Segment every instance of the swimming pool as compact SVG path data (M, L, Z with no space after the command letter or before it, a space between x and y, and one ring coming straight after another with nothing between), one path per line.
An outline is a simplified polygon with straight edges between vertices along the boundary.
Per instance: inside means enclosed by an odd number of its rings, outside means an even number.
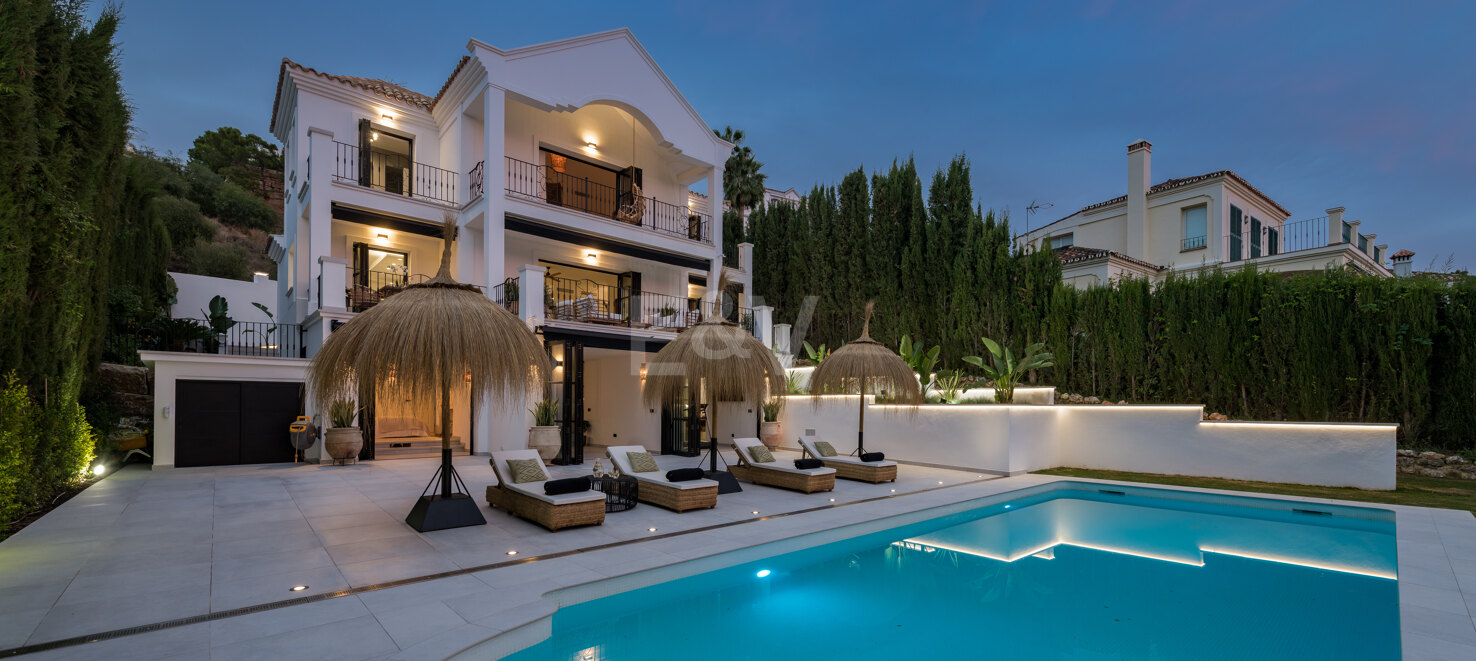
M552 637L509 658L517 661L641 659L881 659L964 658L1019 659L1392 659L1400 654L1394 523L1389 511L1150 489L1066 482L959 513L661 583L561 608L552 619Z

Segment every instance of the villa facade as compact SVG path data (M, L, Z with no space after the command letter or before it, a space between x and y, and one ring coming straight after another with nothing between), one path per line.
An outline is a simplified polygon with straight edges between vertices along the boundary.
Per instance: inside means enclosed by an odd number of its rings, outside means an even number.
M654 451L693 455L697 449L696 392L690 402L652 409L639 402L646 358L713 310L743 325L768 343L770 309L751 306L751 245L739 245L737 264L725 264L720 218L710 201L722 199L722 168L733 146L715 135L629 31L623 29L505 51L474 39L441 88L431 96L379 79L330 74L283 59L269 128L284 147L285 232L272 237L267 251L277 264L274 329L301 336L300 346L232 358L279 368L271 374L243 377L290 382L334 330L405 286L430 279L440 265L444 218L453 217L459 232L451 259L454 278L474 285L523 320L544 342L554 366L550 397L560 402L561 462L581 462L586 443L647 446ZM378 412L371 387L362 394L365 459L419 456L438 452L439 422ZM526 447L531 419L521 410L492 412L484 402L466 402L453 410L458 449L476 453ZM166 417L159 426L182 447L199 434ZM173 399L193 398L201 385L160 384ZM160 380L190 381L191 370L157 369ZM253 417L245 394L235 408L242 418ZM179 465L233 462L226 458L181 460ZM147 351L146 360L168 363L179 358ZM299 407L310 413L316 404L304 392ZM177 401L177 410L200 409L199 403Z
M1345 266L1372 275L1391 277L1386 244L1376 244L1377 235L1362 233L1359 220L1344 220L1344 207L1331 208L1320 218L1292 221L1290 212L1233 171L1223 170L1150 184L1152 144L1143 139L1128 146L1128 194L1090 205L1070 215L1021 235L1016 240L1020 248L1054 247L1063 264L1063 280L1079 288L1104 285L1125 277L1160 280L1170 273L1191 273L1210 268L1232 268L1247 265L1273 272L1304 272Z

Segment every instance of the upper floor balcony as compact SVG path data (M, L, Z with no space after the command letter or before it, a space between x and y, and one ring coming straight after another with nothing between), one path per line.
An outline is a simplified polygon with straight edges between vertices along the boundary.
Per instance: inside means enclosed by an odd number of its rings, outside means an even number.
M548 164L536 164L506 156L506 195L623 222L653 232L712 244L710 216L686 206L674 204L643 194L640 169L633 167L618 171L591 165L557 154L547 154ZM474 197L482 187L482 163L478 163L469 176Z
M457 204L457 173L411 160L408 149L397 149L393 143L402 138L373 132L368 150L360 145L353 145L335 141L334 180L441 205L453 206ZM376 145L381 139L386 143L383 147Z

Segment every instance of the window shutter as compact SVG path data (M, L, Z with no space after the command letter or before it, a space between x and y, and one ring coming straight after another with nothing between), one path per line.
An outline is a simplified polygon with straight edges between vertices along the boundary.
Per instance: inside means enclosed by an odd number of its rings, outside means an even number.
M1272 227L1267 227L1267 255L1275 255L1279 254L1280 245L1278 228Z
M1237 207L1233 205L1230 208L1230 233L1229 237L1230 247L1230 261L1239 261L1242 257L1242 234L1243 212Z
M358 173L359 185L367 187L371 185L371 168L370 157L372 128L369 119L359 119L359 128Z
M1252 258L1261 256L1261 222L1253 216L1250 220L1250 240L1251 244L1250 248Z

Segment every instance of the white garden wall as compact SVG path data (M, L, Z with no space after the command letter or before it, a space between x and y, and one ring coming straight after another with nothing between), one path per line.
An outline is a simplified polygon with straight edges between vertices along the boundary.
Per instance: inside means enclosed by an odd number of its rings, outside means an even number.
M1395 488L1395 424L1362 424L1206 422L1200 406L1134 406L926 405L915 409L867 404L865 447L899 460L1004 474L1013 474L1061 466L1375 489ZM847 451L855 446L859 401L853 396L790 397L782 417L785 440L812 431Z
M231 319L243 322L269 322L274 320L251 303L260 303L275 312L277 300L277 284L266 276L256 275L251 282L246 281L172 272L168 275L173 279L177 287L176 301L170 309L172 318L203 318L209 311L209 301L218 294L226 298Z

